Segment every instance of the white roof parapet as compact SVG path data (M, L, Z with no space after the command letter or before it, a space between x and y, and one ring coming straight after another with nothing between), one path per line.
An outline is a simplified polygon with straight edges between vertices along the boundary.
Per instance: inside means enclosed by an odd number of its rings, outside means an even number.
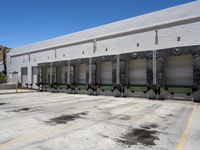
M27 45L17 48L11 50L11 56L18 55L25 53L30 53L43 50L50 49L58 47L75 45L76 44L80 44L94 41L94 39L101 40L108 38L120 36L127 34L131 34L153 30L157 29L176 25L183 24L200 21L200 0L193 2L178 6L158 11L143 15L116 22L101 26L85 30L62 36L47 40Z

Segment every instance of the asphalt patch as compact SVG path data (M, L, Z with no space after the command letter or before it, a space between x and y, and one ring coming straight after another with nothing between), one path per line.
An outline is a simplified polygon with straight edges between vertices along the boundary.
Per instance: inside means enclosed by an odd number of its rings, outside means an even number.
M159 138L155 135L159 132L158 131L142 129L136 128L137 129L132 129L131 131L126 134L122 136L121 137L120 139L116 139L116 141L123 144L128 146L141 144L145 146L151 146L156 145L155 142L155 140L159 140Z
M86 112L82 112L80 113L69 115L62 115L58 117L50 119L51 120L45 122L48 123L53 124L51 123L58 124L66 124L71 121L73 121L79 118L83 118L81 117L88 114Z
M0 105L4 105L8 103L0 103Z

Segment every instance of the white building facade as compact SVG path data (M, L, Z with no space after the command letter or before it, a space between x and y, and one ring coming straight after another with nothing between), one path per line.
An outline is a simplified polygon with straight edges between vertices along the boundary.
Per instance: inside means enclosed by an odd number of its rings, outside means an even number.
M11 82L18 82L30 88L36 88L41 90L58 91L73 93L104 94L119 96L135 96L162 99L172 98L177 99L181 99L196 100L200 98L200 33L200 0L194 2L136 17L105 25L63 36L35 43L11 50L7 55L8 80Z

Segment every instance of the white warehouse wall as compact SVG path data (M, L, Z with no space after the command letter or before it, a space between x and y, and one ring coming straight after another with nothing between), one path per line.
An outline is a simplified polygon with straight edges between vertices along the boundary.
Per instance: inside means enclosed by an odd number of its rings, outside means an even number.
M16 49L12 49L10 53L11 57L8 57L8 75L18 71L19 81L21 81L20 75L22 67L28 67L28 73L29 83L33 82L32 81L31 74L31 67L36 66L40 63L75 59L80 58L85 58L107 55L119 54L124 53L141 51L156 50L169 48L196 45L200 45L200 0L192 3L164 10L141 16L114 23L68 35L33 44ZM154 28L146 30L141 30L141 32L131 32L140 27L150 26L150 24L153 28L154 25L159 27L158 29ZM113 37L107 38L101 38L98 41L98 36L113 34L118 31L120 33L124 31L124 35L113 35ZM93 41L85 39L91 39L89 38L97 39L96 44L97 49L95 53L93 51ZM181 24L176 23L172 25L167 24L170 22L175 22L182 18L183 20ZM156 46L155 42L156 30L158 31L158 43ZM194 21L189 20L195 17L199 17L199 19L194 19ZM180 37L181 41L177 41L177 37ZM162 27L158 26L161 22L163 25ZM79 42L80 39L80 43L73 44L73 42ZM137 43L139 43L140 47L136 47ZM183 18L187 18L186 22ZM107 47L107 51L105 50ZM86 40L83 42L81 41Z

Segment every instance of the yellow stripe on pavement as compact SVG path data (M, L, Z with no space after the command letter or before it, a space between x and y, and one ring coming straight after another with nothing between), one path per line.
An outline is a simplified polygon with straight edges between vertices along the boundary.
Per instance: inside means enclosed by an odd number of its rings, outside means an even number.
M186 138L192 123L196 110L197 106L197 104L196 102L193 106L193 108L187 122L186 123L185 129L184 130L176 146L176 150L182 150L184 142Z

